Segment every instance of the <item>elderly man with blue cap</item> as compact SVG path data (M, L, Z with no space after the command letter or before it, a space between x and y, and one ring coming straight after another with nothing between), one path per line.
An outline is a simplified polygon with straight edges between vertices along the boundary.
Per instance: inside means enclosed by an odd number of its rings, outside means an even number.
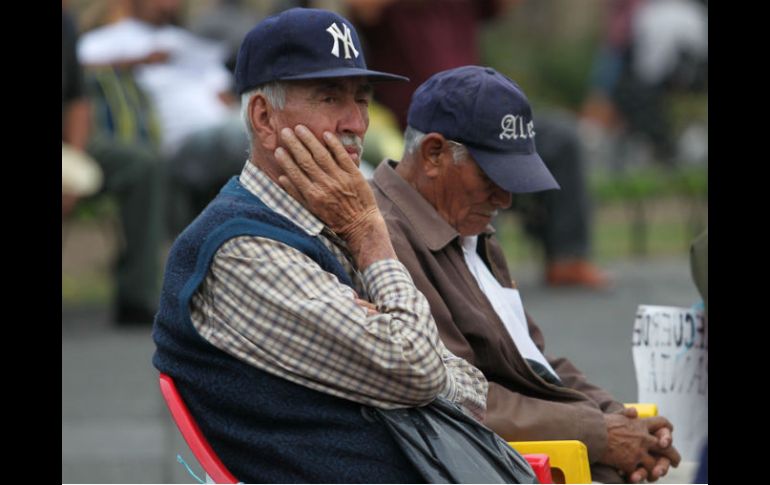
M362 141L367 129L371 82L405 79L395 75L367 70L357 33L347 20L326 10L291 9L263 21L245 36L238 57L235 75L246 129L250 139L250 155L240 175L230 180L215 199L175 241L168 258L159 312L154 323L155 367L174 378L182 396L217 454L237 479L247 482L419 482L423 480L382 424L363 411L368 406L390 409L425 405L442 395L479 420L484 418L487 383L479 370L448 352L440 340L427 300L415 287L406 269L397 259L372 192L359 170Z
M587 445L594 480L613 483L621 481L620 471L631 481L656 480L679 462L679 452L672 446L671 423L663 417L638 419L635 410L627 410L607 392L588 382L583 374L566 359L545 356L543 334L525 312L490 222L498 211L511 205L511 193L526 193L560 188L535 150L536 129L528 99L516 83L491 68L466 66L437 73L416 89L409 108L404 153L400 162L386 160L375 170L372 185L400 261L407 267L418 289L427 297L441 337L450 351L479 368L489 381L485 424L508 441L578 439Z

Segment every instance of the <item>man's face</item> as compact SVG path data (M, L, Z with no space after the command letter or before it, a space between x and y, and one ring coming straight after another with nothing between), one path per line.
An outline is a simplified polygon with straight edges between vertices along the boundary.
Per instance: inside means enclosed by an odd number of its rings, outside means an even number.
M368 107L372 94L372 88L365 78L356 77L352 78L337 78L287 82L286 101L284 109L276 114L279 125L278 131L284 127L292 128L301 123L314 133L319 140L323 140L322 134L325 130L335 133L346 148L356 165L360 165L364 137L369 124Z
M510 207L512 200L512 196L490 180L469 154L465 160L455 163L449 153L449 157L442 157L443 162L441 171L434 181L435 196L434 205L441 217L457 230L462 237L481 234L496 214L498 209Z

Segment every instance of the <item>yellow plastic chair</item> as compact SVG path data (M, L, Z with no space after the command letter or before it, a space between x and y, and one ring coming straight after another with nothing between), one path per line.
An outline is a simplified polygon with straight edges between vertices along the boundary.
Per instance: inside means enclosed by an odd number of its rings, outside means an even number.
M555 483L591 483L591 476L587 448L584 443L576 440L553 440L549 441L508 442L512 447L522 454L547 454L550 460L551 474Z
M639 419L640 418L646 418L653 417L658 415L658 409L656 404L652 403L626 403L625 406L627 409L632 407L637 409Z
M544 441L508 442L512 447L522 454L547 454L550 460L551 472L554 483L592 483L587 448L584 443L576 440L551 440ZM635 407L641 419L658 415L657 405L650 403L625 403L626 408Z

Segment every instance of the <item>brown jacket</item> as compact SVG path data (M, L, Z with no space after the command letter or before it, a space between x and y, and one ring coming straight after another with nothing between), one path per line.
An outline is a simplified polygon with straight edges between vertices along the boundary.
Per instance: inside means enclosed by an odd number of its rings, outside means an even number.
M549 384L536 374L523 358L492 306L480 289L465 263L457 232L439 216L432 206L393 169L395 162L380 163L371 182L377 202L387 224L397 256L410 272L415 284L428 300L442 340L453 353L465 359L481 370L489 381L486 424L504 438L510 441L576 439L586 444L592 464L599 459L605 450L607 437L603 413L622 409L622 404L614 400L610 394L587 381L584 375L566 359L545 356L566 387ZM502 250L492 235L491 225L479 238L478 252L503 287L514 287ZM533 340L542 352L545 342L541 331L527 314L528 329ZM607 475L604 466L592 467L595 479L614 481L621 480L616 474Z

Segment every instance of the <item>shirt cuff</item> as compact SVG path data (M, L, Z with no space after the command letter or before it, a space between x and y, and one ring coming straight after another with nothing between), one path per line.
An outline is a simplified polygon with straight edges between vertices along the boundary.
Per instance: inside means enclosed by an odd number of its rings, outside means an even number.
M447 378L445 386L440 395L460 406L462 410L482 423L486 414L486 402L488 387L486 379L480 371L462 359L451 354L444 357L444 361L447 371Z

